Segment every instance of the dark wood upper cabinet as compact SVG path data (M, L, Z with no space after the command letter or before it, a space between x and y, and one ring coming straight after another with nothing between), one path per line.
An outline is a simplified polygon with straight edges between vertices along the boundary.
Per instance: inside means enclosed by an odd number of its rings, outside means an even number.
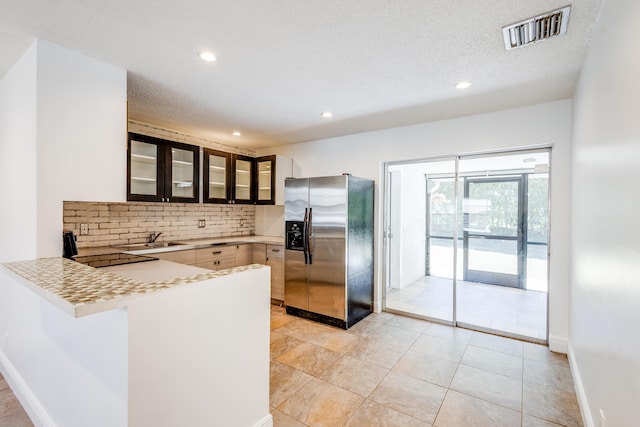
M275 204L276 165L276 156L274 155L255 158L255 203L258 204L271 205Z
M199 202L199 173L200 147L161 139L133 133L129 133L127 151L128 155L127 170L127 201L183 202Z
M200 201L200 147L129 132L127 150L127 201L173 202L183 202L196 203ZM284 177L291 176L292 166L292 159L273 155L255 158L248 156L220 151L209 148L202 148L202 199L204 203L273 205L284 203L283 195Z
M276 156L268 156L256 158L204 148L203 172L204 186L204 202L212 203L267 204L275 204L275 180Z
M204 148L203 169L203 201L207 203L228 203L253 204L255 196L255 159L251 157Z
M255 159L252 157L234 154L232 157L232 169L234 178L231 195L232 203L249 204L253 204L255 197Z
M210 203L228 203L232 198L231 193L233 178L232 171L231 154L225 152L204 148L203 151L203 201Z

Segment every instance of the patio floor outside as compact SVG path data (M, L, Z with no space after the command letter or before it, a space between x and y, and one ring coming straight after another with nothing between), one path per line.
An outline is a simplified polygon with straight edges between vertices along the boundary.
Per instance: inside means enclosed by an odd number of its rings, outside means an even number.
M508 335L540 342L547 340L547 245L528 245L527 258L526 289L522 289L457 280L457 322ZM386 295L386 309L412 314L423 317L451 322L453 318L453 256L452 240L439 242L431 245L431 276L424 276L400 289L388 288ZM515 254L508 254L497 251L474 251L473 256L479 263L499 269L501 265L514 265ZM462 278L462 244L458 245L457 277Z

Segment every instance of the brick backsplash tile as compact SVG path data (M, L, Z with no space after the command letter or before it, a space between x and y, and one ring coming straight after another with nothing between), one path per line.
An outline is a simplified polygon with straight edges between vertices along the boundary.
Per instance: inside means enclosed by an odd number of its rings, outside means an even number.
M128 131L173 141L211 148L227 152L252 156L256 155L255 150L243 147L231 146L214 141L180 132L163 128L137 121L128 120Z
M223 237L228 236L242 236L255 234L255 205L220 205L180 203L117 202L87 202L65 201L63 205L63 229L75 231L78 241L78 247L90 247L145 242L151 232L163 232L160 241ZM83 222L89 224L89 235L79 236L80 226ZM198 228L198 222L201 218L206 221L206 228ZM245 225L240 226L241 220Z

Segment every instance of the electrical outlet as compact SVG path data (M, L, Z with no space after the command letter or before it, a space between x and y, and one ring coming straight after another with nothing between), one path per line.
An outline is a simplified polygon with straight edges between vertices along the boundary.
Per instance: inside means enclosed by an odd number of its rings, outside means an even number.
M88 224L84 223L82 224L80 224L80 235L88 235L89 233L89 231Z
M199 220L198 221L198 228L205 228L206 224L206 223L205 219L201 219Z
M605 417L604 413L602 409L599 409L599 427L606 427L605 418Z

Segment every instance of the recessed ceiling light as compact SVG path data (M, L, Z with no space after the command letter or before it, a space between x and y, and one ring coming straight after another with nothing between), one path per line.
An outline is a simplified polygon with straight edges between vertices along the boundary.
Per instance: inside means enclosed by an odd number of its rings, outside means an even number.
M198 54L201 59L208 62L212 62L216 61L216 58L214 54L210 52L206 51L203 51Z
M232 134L232 135L237 136L241 136L241 133L238 131L234 131Z
M458 89L465 89L470 87L471 85L471 83L467 81L462 81L462 82L457 83L455 87Z
M329 118L333 116L334 115L330 112L328 111L321 113L321 116L325 118Z

